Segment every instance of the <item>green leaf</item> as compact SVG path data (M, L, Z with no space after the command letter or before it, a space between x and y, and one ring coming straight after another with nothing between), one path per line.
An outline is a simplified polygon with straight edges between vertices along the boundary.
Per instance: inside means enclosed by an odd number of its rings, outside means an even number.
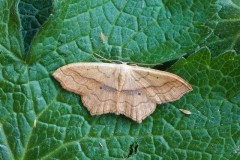
M164 62L178 58L187 53L191 53L197 50L207 42L209 36L216 35L211 32L225 34L216 28L216 24L222 20L218 15L224 10L230 12L231 8L227 9L228 3L224 1L202 1L198 0L177 2L173 0L165 1L145 1L139 0L117 1L86 1L74 0L54 1L42 4L36 3L39 1L21 1L18 8L18 0L5 0L0 2L0 158L5 160L12 159L153 159L240 159L240 61L239 50L234 47L213 49L210 42L210 50L203 48L185 59L181 59L168 70L182 77L193 86L193 91L187 94L176 102L159 105L154 113L140 124L136 123L125 117L112 114L97 116L91 116L81 102L79 96L63 90L57 81L53 79L52 74L58 67L72 62L85 61L99 61L92 53L97 53L107 58L146 63ZM35 9L42 13L38 18L31 18L32 24L38 19L39 23L35 31L40 29L33 39L34 33L26 22L27 14L34 15ZM189 110L193 113L189 117L178 110L182 108ZM105 43L101 41L99 36L102 31L105 35ZM45 8L53 14L42 14ZM230 6L240 5L235 1L231 1ZM26 48L30 47L28 52L24 52L24 43ZM231 15L238 14L237 8ZM219 55L211 59L212 55ZM45 24L41 25L46 20Z
M2 55L6 56L11 57L15 59L21 59L24 52L21 32L19 32L20 28L20 21L18 17L16 15L18 14L17 9L17 2L11 0L9 1L1 1L0 4L0 15L1 19L0 24L0 44L1 57Z
M42 25L48 18L51 12L52 8L52 1L46 0L33 0L35 1L29 0L21 0L19 3L18 8L22 24L22 33L24 37L24 41L25 51L28 51L29 47L34 36Z
M156 1L145 1L141 0L119 1L118 0L101 2L89 1L56 1L53 8L54 12L47 23L44 25L44 29L39 32L38 36L34 41L29 53L28 62L33 63L37 61L44 61L47 59L57 59L62 56L69 63L75 61L89 61L91 55L94 53L102 54L105 58L114 59L118 59L124 61L128 61L148 63L159 63L178 58L187 53L192 52L204 42L211 33L210 28L204 25L219 11L219 6L214 4L215 1L198 1L189 3L185 2L177 3L173 1L166 2ZM106 37L104 43L101 42L100 37L102 31ZM54 57L50 53L55 52Z
M213 55L217 55L224 51L230 50L234 50L238 52L239 54L240 50L240 35L239 31L240 17L240 4L239 0L230 0L232 1L224 0L218 0L217 3L221 8L216 18L211 20L208 24L212 31L211 35L210 35L205 44L210 47L211 50L213 50Z

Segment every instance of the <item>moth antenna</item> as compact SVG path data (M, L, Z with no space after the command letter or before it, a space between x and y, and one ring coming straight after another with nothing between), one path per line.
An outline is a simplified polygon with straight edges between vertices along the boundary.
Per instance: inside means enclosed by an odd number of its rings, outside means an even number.
M128 65L135 66L152 66L163 65L160 63L152 63L154 64L141 63L127 62Z
M126 62L119 61L121 60L116 60L108 59L104 57L103 57L100 55L96 53L93 53L94 57L95 56L101 60L106 61L110 63L124 64Z

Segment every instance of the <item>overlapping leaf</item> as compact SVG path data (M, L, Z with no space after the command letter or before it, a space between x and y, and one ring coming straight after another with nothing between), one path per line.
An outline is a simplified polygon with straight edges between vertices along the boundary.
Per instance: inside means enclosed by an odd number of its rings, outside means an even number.
M35 34L37 33L39 29L47 19L49 16L52 10L52 1L46 0L33 0L35 1L29 0L21 0L19 3L18 8L22 24L22 31L24 38L25 51L27 51Z

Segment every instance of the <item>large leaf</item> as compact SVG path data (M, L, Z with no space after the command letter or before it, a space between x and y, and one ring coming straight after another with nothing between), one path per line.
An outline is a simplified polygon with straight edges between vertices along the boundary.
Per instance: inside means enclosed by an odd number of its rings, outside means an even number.
M54 13L41 31L31 47L28 59L29 63L34 63L38 61L45 61L50 62L46 59L55 59L64 57L65 61L69 63L73 61L82 61L89 60L89 56L93 53L103 54L105 58L119 59L125 61L129 61L149 63L159 63L174 59L193 51L202 44L211 33L210 27L205 26L215 15L219 9L219 5L214 5L214 2L208 1L183 2L179 3L172 0L164 2L158 1L145 1L141 0L119 1L120 0L99 2L91 1L69 1L57 1L54 5ZM105 43L101 43L100 36L101 31L105 36ZM54 56L50 53L55 52Z
M32 42L33 33L27 32L29 39L22 35L22 28L26 27L25 21L26 17L25 13L34 13L30 10L32 4L41 10L45 5L37 5L32 1L21 1L21 9L22 27L20 22L17 8L19 3L15 0L0 1L0 125L0 159L121 159L125 158L134 159L239 159L240 133L240 57L236 55L234 51L230 51L213 58L210 57L225 52L226 48L215 50L202 49L188 58L180 60L170 68L170 72L178 74L185 79L192 85L194 90L176 102L158 106L155 112L142 123L138 124L123 116L118 116L111 114L92 117L82 104L78 96L63 90L58 83L51 77L54 70L65 64L80 61L99 61L92 53L97 53L107 58L146 63L165 62L194 51L203 45L216 26L213 22L217 22L221 20L217 15L227 3L200 0L176 2L172 0L168 1L145 1L139 0L117 1L85 1L75 0L53 1L51 5L46 5L53 12L47 21L40 29ZM193 115L187 116L180 112L180 107L191 111ZM100 32L104 32L106 41L102 43L100 39ZM25 53L23 44L30 47L29 52ZM39 21L43 22L48 18L47 14ZM23 12L25 6L27 12Z
M210 48L213 52L214 56L224 51L231 50L236 50L239 54L240 50L240 34L239 30L240 20L240 1L238 0L218 0L217 3L221 8L218 13L216 17L209 21L208 25L211 29L211 33L205 44L210 47Z

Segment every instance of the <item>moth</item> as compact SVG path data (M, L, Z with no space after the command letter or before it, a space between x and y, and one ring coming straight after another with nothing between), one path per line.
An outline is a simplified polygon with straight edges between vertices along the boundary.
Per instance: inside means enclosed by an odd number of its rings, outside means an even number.
M140 123L149 115L154 112L156 105L177 100L187 92L191 91L192 89L191 85L177 75L167 72L136 66L132 66L125 64L101 63L74 63L58 68L53 74L54 78L59 81L63 88L69 91L80 95L84 106L88 109L91 115L99 115L109 113L122 114L139 123Z

